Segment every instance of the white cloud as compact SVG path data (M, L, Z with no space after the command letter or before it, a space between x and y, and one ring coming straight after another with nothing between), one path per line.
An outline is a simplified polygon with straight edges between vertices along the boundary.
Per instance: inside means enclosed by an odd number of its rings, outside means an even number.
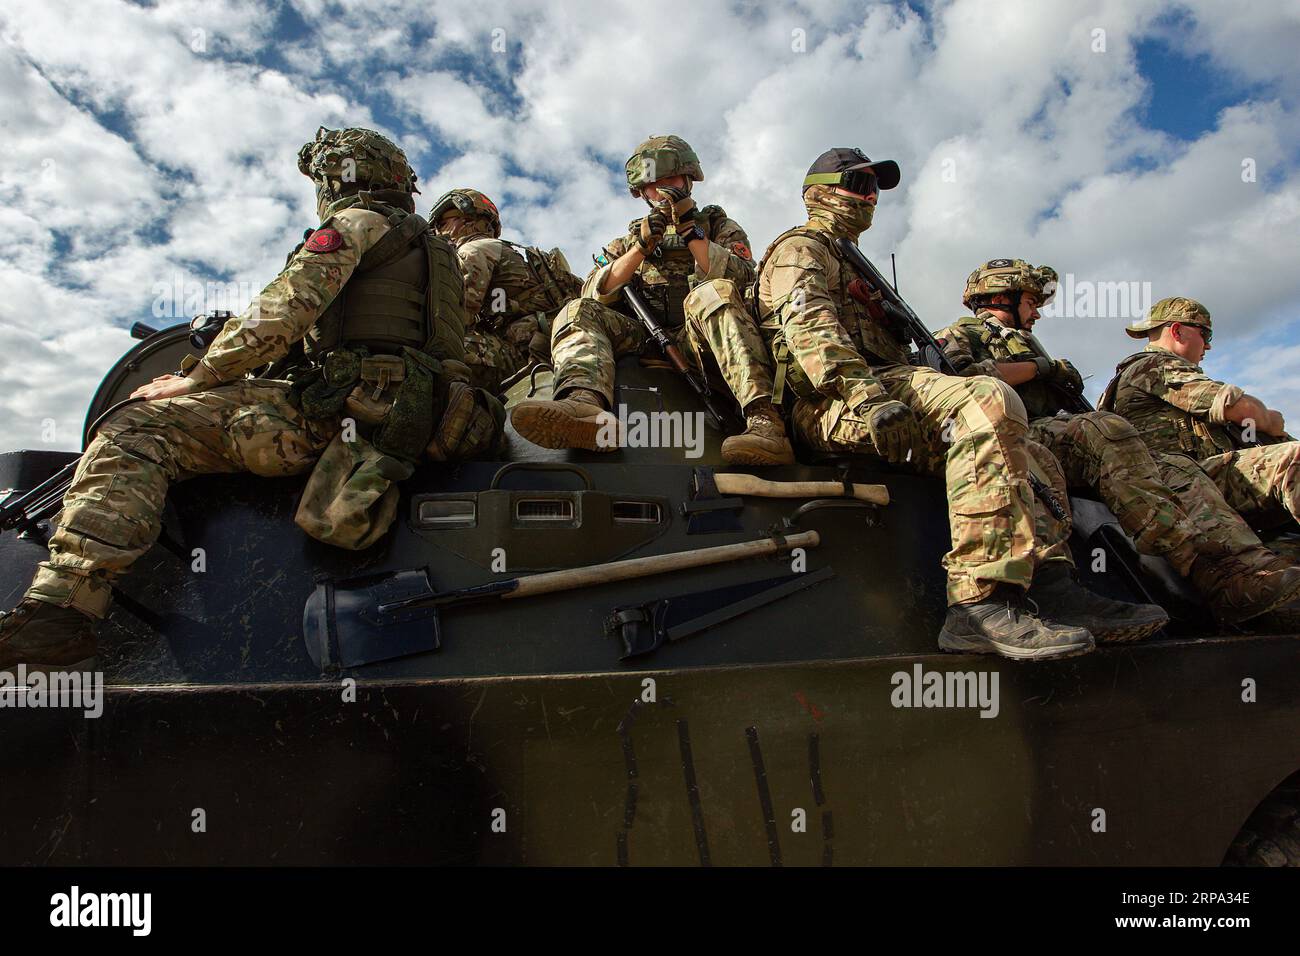
M903 187L886 195L862 247L880 263L897 251L903 292L934 327L956 318L965 274L985 258L1016 254L1092 281L1149 280L1154 297L1182 292L1206 300L1216 315L1216 359L1228 359L1300 299L1300 181L1294 56L1300 24L1294 3L1252 7L1249 16L1223 16L1219 3L1191 0L1192 24L1169 40L1266 93L1222 112L1214 128L1188 143L1141 125L1151 86L1138 70L1136 42L1165 26L1171 7L1153 0L1008 5L998 0L938 0L922 8L846 1L783 5L599 2L333 2L298 0L282 11L249 2L164 2L149 7L107 0L34 4L0 0L0 77L7 151L0 169L0 249L8 266L0 275L0 447L34 442L42 416L77 424L100 373L130 344L121 328L147 315L154 285L180 272L201 282L221 277L257 287L271 277L314 214L313 194L293 160L318 125L378 125L404 142L421 176L421 212L445 189L464 184L488 191L502 208L508 237L563 249L578 270L642 208L626 193L618 168L634 144L648 134L675 131L693 142L706 168L699 200L720 203L747 229L757 250L802 216L799 183L812 158L831 145L854 145L903 165ZM1039 326L1046 343L1102 382L1129 345L1113 321L1056 319ZM1259 182L1240 182L1244 157L1258 162ZM1106 29L1107 52L1092 50L1097 28Z

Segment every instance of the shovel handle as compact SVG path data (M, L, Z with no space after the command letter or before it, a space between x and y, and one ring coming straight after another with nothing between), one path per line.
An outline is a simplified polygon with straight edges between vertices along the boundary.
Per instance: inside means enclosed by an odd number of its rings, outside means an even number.
M771 538L675 553L635 558L593 566L540 573L518 579L518 587L502 595L502 600L518 598L649 576L667 572L774 554L789 548L814 548L821 542L816 530L787 535L783 543Z
M789 498L846 497L844 484L833 481L772 481L745 473L714 473L714 480L718 491L725 495L732 495ZM888 489L885 485L853 483L852 488L852 498L878 505L888 505L890 500Z

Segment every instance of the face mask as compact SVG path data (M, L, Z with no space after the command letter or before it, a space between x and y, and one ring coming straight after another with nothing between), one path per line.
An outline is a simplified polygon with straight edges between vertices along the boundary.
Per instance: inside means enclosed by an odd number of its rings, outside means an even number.
M871 226L875 208L872 204L835 193L829 188L813 186L809 191L810 195L806 197L806 204L811 218L828 224L833 231L851 238L855 238Z

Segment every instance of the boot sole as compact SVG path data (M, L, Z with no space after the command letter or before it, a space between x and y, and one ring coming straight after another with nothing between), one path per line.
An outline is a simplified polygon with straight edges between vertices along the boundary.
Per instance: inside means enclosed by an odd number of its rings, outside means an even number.
M607 446L599 444L597 439L603 428L603 422L578 419L552 408L524 406L515 408L511 415L511 422L516 432L522 437L539 446L554 449L580 448L593 451L608 452L618 451L618 446ZM617 435L620 446L622 442L622 435Z
M1073 626L1083 626L1092 633L1097 642L1109 644L1118 643L1130 643L1142 640L1160 631L1170 622L1166 614L1163 619L1129 625L1116 629L1109 629L1099 626L1077 625Z
M1093 641L1039 648L1025 648L999 644L981 636L956 634L943 629L939 636L938 643L941 650L957 653L995 654L1009 659L1024 660L1040 660L1059 659L1084 655L1094 649L1095 645Z
M788 456L766 453L759 451L742 451L742 452L723 453L723 462L729 465L762 466L794 464L796 460L792 455Z

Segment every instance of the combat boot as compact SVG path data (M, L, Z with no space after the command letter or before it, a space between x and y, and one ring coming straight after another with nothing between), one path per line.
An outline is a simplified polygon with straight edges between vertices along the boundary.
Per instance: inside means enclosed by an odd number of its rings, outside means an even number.
M1030 611L1024 593L1013 585L998 585L987 599L976 603L960 604L950 607L938 640L941 649L957 652L980 653L996 653L1011 659L1044 660L1082 655L1094 649L1094 638L1085 628L1051 625Z
M1300 598L1300 567L1262 547L1244 553L1224 558L1199 557L1192 566L1190 578L1210 606L1220 624L1237 624L1255 618Z
M57 606L31 599L23 599L13 611L0 613L0 670L11 671L20 664L24 664L29 672L75 668L88 662L95 657L97 620L75 609Z
M561 400L530 400L521 402L511 411L511 424L520 436L541 447L557 449L579 448L596 451L616 451L622 444L621 428L616 416L606 410L604 397L590 390L575 387Z
M1101 643L1129 642L1140 640L1158 631L1170 622L1168 614L1156 605L1116 601L1089 590L1079 583L1074 568L1063 562L1051 562L1036 573L1027 596L1037 606L1040 616L1047 622L1085 628Z
M721 445L721 453L725 463L735 465L768 465L791 464L795 462L794 452L779 413L769 400L756 400L745 409L746 427L744 433L726 438Z

